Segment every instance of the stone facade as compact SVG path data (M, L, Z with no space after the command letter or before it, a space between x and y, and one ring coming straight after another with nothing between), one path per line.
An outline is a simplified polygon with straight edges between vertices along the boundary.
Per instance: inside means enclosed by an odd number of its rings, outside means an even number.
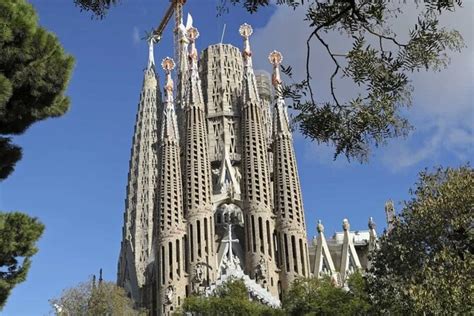
M281 93L282 85L279 72L282 55L273 51L269 58L273 68L272 80L266 74L254 74L250 44L252 28L244 23L239 31L243 39L243 50L228 44L216 44L205 49L199 58L195 45L200 33L190 25L180 28L179 36L177 80L176 89L171 78L174 62L168 58L161 63L166 76L163 101L160 96L156 66L153 59L153 41L150 42L150 54L137 115L130 164L122 243L118 268L118 283L138 305L148 307L153 315L170 315L179 308L185 298L193 293L211 294L222 282L231 277L243 278L251 296L271 306L278 307L282 294L295 278L321 274L328 260L324 255L329 246L321 246L321 242L308 246L301 190L286 105Z

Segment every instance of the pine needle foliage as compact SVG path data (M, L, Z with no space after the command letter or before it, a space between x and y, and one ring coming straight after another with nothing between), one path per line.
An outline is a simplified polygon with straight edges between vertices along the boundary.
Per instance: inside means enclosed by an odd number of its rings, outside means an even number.
M13 171L15 163L21 158L21 148L11 143L11 135L17 135L22 133L32 124L47 118L60 116L68 110L70 100L64 95L73 67L73 58L65 52L56 36L38 25L38 18L31 4L24 0L10 0L8 1L0 1L0 156L0 180L4 179Z
M0 310L3 308L12 289L19 283L25 281L29 269L31 265L31 257L38 251L36 243L42 234L45 226L35 218L32 218L25 214L17 212L6 213L0 212Z

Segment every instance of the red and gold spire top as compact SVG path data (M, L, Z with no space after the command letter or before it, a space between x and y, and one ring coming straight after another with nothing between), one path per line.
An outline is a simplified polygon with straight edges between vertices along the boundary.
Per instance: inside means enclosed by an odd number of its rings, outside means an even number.
M175 63L173 59L169 57L167 57L162 60L161 66L165 71L166 76L164 90L165 88L165 101L168 102L172 103L173 101L173 97L174 83L172 79L171 74L172 71L175 67Z
M275 89L275 91L278 97L281 97L282 83L281 77L280 74L280 66L283 59L283 57L281 53L275 50L270 53L268 58L270 62L273 66L272 83Z
M277 51L272 51L269 55L268 59L273 66L272 82L276 96L276 101L274 115L274 128L277 133L283 132L287 133L291 136L289 126L289 122L287 110L282 92L283 92L282 82L280 74L280 67L283 57L281 53Z
M171 72L175 67L175 63L173 59L169 57L165 57L162 61L161 65L164 70L166 74L165 84L164 89L165 95L165 99L163 111L162 123L161 138L162 140L166 138L178 140L178 130L176 117L173 98L174 83L171 77Z
M251 59L252 53L250 48L249 37L253 34L253 30L250 24L245 23L240 26L239 31L240 35L244 38L244 47L243 51L244 65L247 66L252 66L252 57Z

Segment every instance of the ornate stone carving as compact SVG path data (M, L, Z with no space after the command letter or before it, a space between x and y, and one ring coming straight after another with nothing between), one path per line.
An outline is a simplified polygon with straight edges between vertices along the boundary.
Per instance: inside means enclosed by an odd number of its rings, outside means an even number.
M172 304L174 299L174 287L171 285L170 285L166 288L165 295L165 304L168 305Z
M265 280L267 275L267 266L266 261L263 256L262 256L259 261L259 262L256 267L256 279L259 280Z

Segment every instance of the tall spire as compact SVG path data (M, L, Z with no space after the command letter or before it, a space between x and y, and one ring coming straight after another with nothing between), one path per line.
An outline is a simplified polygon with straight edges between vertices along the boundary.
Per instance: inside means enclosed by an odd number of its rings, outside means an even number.
M193 291L200 291L206 282L212 282L215 278L216 271L211 268L215 262L214 239L214 215L211 202L211 170L209 158L208 133L205 109L198 69L198 56L195 42L199 35L198 29L191 27L187 30L187 38L190 44L188 56L189 60L190 72L187 89L187 96L183 114L184 120L183 146L184 158L183 166L184 186L184 208L188 226L188 239L189 245L187 249L188 269L191 275Z
M287 109L282 92L283 89L282 82L280 75L280 67L283 57L281 53L277 51L272 51L269 56L269 60L273 67L272 82L275 91L276 97L276 101L274 115L274 127L280 132L286 132L291 136L289 125L289 121L288 116Z
M150 36L148 39L149 50L148 63L147 69L149 69L155 66L154 55L154 46L155 40L153 36Z
M301 276L305 277L309 276L310 270L303 205L300 184L293 145L292 137L289 125L286 107L282 93L282 83L279 70L282 59L281 53L274 51L269 55L269 60L273 67L273 72L272 81L274 86L276 97L275 108L273 112L274 116L273 131L273 157L274 167L273 171L274 187L274 205L277 217L277 224L281 245L284 245L281 260L282 271L280 275L280 279L284 288L288 288L292 281Z
M153 48L154 39L149 37L149 53L147 67L144 72L143 84L137 111L129 168L124 217L123 236L119 261L118 274L118 284L125 288L126 292L137 302L141 302L143 298L142 294L146 281L145 273L152 254L153 223L153 213L155 206L155 202L150 192L153 192L157 174L156 166L158 159L156 144L159 130L159 114L161 110L161 96L157 77L155 71Z
M252 100L260 104L260 99L258 93L256 79L254 73L252 59L252 52L250 46L249 37L252 35L253 31L252 27L248 24L242 24L239 29L239 34L243 37L244 41L242 56L243 56L244 69L243 98L244 103L249 100Z
M201 83L199 76L198 65L198 53L196 47L196 39L200 36L198 29L194 27L190 27L187 31L187 38L189 42L189 51L188 55L190 76L189 78L190 82L190 86L188 92L188 102L195 105L204 106Z
M277 282L278 278L275 254L275 247L272 243L275 224L272 209L272 199L270 173L268 162L266 137L261 104L258 93L255 76L253 70L249 38L252 33L252 27L247 24L243 24L238 31L245 41L242 54L244 66L242 106L242 119L242 190L243 210L245 217L245 231L249 246L245 258L245 271L260 284L269 290L275 296L279 295Z
M185 288L187 280L185 273L184 247L186 227L184 221L182 198L182 192L180 149L178 138L178 132L173 97L173 81L171 77L171 72L175 66L175 62L168 57L162 60L162 67L165 71L166 77L164 90L165 94L165 103L162 115L162 130L159 147L158 177L156 195L155 227L157 227L156 246L157 260L154 262L159 262L155 268L157 279L156 283L159 303L159 307L163 315L168 315L179 306L180 302L185 296Z

